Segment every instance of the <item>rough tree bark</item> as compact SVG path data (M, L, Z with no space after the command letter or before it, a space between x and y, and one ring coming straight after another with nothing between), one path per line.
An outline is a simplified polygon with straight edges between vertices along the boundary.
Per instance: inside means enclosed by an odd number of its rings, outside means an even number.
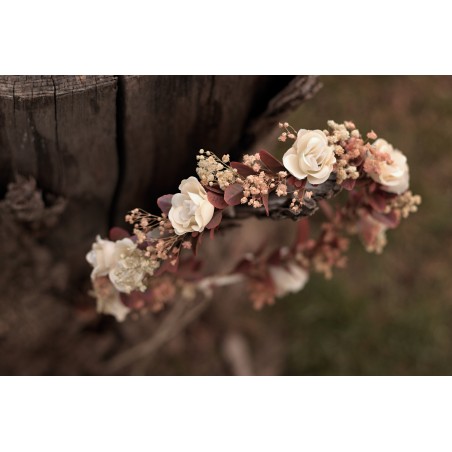
M2 271L0 277L0 374L95 374L132 372L119 366L107 366L122 351L148 340L150 330L165 324L166 313L119 325L111 318L96 316L92 300L87 294L89 287L89 270L84 257L97 233L106 236L109 226L122 223L123 213L137 205L152 210L157 196L174 190L180 180L195 171L195 155L201 147L236 157L259 141L265 140L269 125L284 116L314 94L320 86L316 77L226 76L0 76L0 259Z

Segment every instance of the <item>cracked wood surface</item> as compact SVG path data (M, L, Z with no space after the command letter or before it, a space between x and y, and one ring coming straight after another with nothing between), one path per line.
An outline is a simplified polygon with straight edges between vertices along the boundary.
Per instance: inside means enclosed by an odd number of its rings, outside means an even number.
M0 374L101 374L107 372L104 363L107 358L142 341L160 320L159 316L119 325L111 318L97 316L93 311L93 300L87 296L90 270L84 257L97 233L105 236L111 223L119 223L127 210L137 206L152 208L158 195L176 190L180 180L194 172L196 152L202 147L237 158L264 137L265 124L295 108L318 89L317 79L308 77L230 76L4 76L0 78L0 260L3 271L0 277ZM15 187L16 203L6 202L8 185L15 181L17 175L28 188L27 178L36 180L36 192L20 196ZM52 225L33 219L33 212L46 212L45 208L59 213ZM39 200L39 209L31 208L30 215L19 215L10 209ZM31 218L28 223L20 219Z

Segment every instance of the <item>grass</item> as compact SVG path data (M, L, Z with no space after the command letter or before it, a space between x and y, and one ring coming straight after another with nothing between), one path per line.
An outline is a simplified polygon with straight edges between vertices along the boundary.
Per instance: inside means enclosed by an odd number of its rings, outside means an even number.
M150 370L157 374L223 374L229 371L222 358L221 345L225 331L238 330L250 343L258 373L300 375L452 375L452 226L452 77L323 77L324 88L314 97L288 119L295 127L311 129L324 128L328 119L353 120L363 133L372 129L407 154L410 166L412 190L424 198L418 213L414 214L397 229L388 233L388 246L381 256L366 253L360 243L354 241L350 250L348 268L337 272L332 280L326 281L319 275L312 275L309 284L300 293L278 301L275 306L256 312L245 302L227 313L227 299L221 311L212 310L160 354ZM281 144L278 151L283 152L286 148Z
M424 197L420 211L388 235L389 242L383 256L368 255L357 243L351 248L348 269L336 273L333 281L326 281L316 274L301 293L280 301L268 317L276 317L285 325L286 356L284 374L350 374L359 375L452 374L452 226L450 209L452 205L452 77L323 77L324 88L314 99L305 105L290 118L292 124L305 128L323 128L327 119L352 119L363 132L372 129L405 152L409 159L412 189Z

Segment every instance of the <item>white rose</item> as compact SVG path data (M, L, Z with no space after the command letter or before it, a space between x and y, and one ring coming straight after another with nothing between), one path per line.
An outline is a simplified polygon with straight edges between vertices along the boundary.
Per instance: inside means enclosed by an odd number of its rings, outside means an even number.
M131 239L127 238L114 242L108 240L104 240L97 236L97 241L92 245L92 249L86 256L87 261L94 267L90 277L93 281L104 276L108 276L109 280L118 291L125 293L129 293L135 290L145 291L145 286L142 279L148 274L152 274L156 267L152 263Z
M276 296L280 297L285 295L290 292L299 292L305 285L309 278L309 273L304 269L294 263L289 263L287 267L279 266L270 266L269 269L270 275L274 283L276 291Z
M409 186L409 170L406 157L402 152L393 148L393 146L383 139L378 139L373 143L378 153L387 153L393 162L390 164L383 162L380 165L380 169L379 173L371 173L369 174L371 178L382 185L382 189L391 193L400 194L406 191Z
M375 219L372 215L365 211L359 211L359 220L356 225L357 231L360 235L366 249L369 252L381 253L387 242L386 234L387 228L384 224Z
M118 291L107 277L100 277L94 281L93 285L97 300L97 312L114 316L118 322L123 322L130 311L130 309L122 303L119 292Z
M121 256L122 255L136 248L136 246L131 239L127 238L114 242L113 241L101 239L100 236L96 236L96 242L92 244L92 249L86 256L87 261L93 266L91 277L93 280L98 277L108 275L112 269L116 266Z
M283 163L285 167L292 175L301 180L307 178L308 182L316 185L325 182L333 171L333 167L336 161L334 153L333 147L329 146L327 137L323 131L317 130L312 131L301 129L298 133L297 138L292 147L283 155Z
M207 200L207 193L197 178L192 176L182 181L179 187L181 193L175 194L172 198L172 206L169 212L168 217L177 235L182 235L189 232L201 232L213 217L214 211L214 206Z

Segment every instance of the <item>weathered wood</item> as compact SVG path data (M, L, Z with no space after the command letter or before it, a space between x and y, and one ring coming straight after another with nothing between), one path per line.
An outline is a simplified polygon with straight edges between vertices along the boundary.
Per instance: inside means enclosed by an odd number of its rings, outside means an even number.
M55 257L70 265L72 275L78 275L84 266L81 250L87 249L94 234L107 230L109 213L118 171L116 144L116 79L112 77L86 77L46 76L42 77L0 77L0 122L1 188L5 194L7 184L13 182L18 175L35 179L47 200L49 194L67 198L67 205L57 228L41 235L46 245L55 253Z
M116 185L117 165L116 136L116 79L112 77L45 77L0 77L0 184L2 194L7 196L0 203L0 325L1 351L0 373L32 374L37 373L71 373L69 362L59 364L59 356L77 334L82 325L74 310L75 300L88 290L87 277L89 271L84 260L84 255L96 233L107 230L112 197ZM15 183L16 175L24 178Z
M254 138L253 143L259 146L266 145L274 140L281 131L274 126L279 122L286 120L288 115L306 101L312 98L322 87L318 77L314 76L296 76L273 97L269 102L266 108L251 124L250 131Z
M236 157L250 149L263 133L261 117L270 118L273 112L284 114L298 105L314 91L313 80L290 77L242 76L162 77L108 76L9 76L0 78L0 267L0 373L27 374L94 374L109 373L103 364L107 358L139 342L153 330L160 319L150 317L134 323L117 324L113 319L97 317L92 309L94 302L87 296L90 269L84 258L96 234L106 234L110 225L121 220L127 210L136 206L152 208L157 195L175 190L180 180L194 172L196 152L202 147ZM287 85L294 82L287 102Z
M291 77L249 76L152 76L148 77L122 76L119 82L119 96L121 100L119 146L122 159L118 200L114 217L117 224L121 223L126 212L138 206L150 210L156 210L155 201L159 195L174 192L180 180L195 173L197 151L202 148L211 150L218 154L229 153L235 158L239 158L263 131L255 128L255 123L263 112L267 121L274 109L268 109L277 100L281 89L295 79ZM308 89L298 89L298 103L279 102L279 111L289 111L308 97ZM299 88L305 84L299 83Z

